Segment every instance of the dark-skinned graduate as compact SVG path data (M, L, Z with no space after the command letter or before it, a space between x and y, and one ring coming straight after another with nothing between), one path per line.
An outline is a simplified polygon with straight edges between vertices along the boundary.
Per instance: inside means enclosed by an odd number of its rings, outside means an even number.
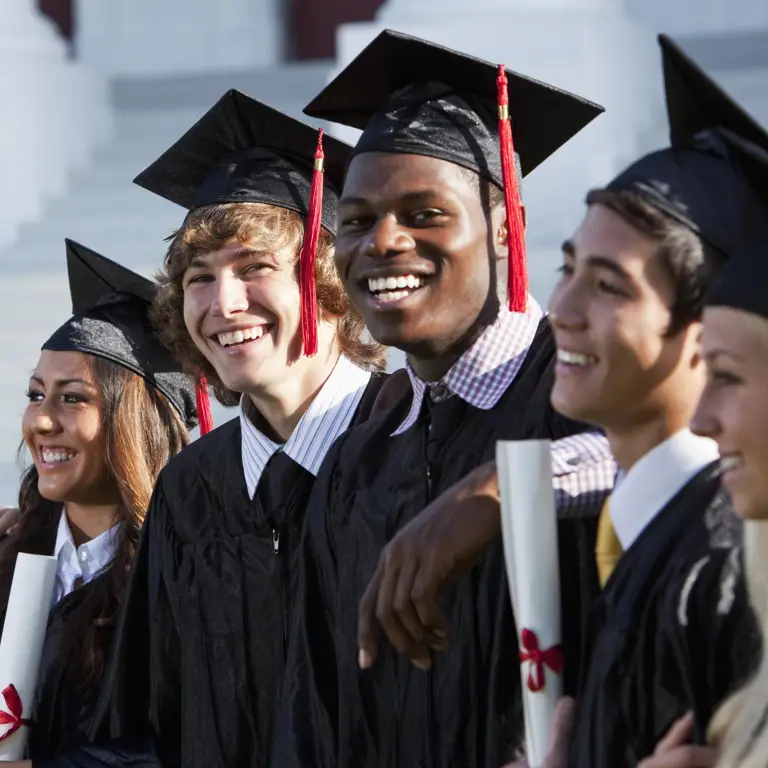
M497 439L547 438L553 441L553 467L559 509L567 665L577 669L583 618L596 581L593 548L597 513L616 472L603 436L555 413L549 403L555 351L548 322L527 290L519 181L598 115L601 108L578 97L504 69L412 37L385 30L309 106L306 113L364 129L351 158L340 203L336 263L353 302L358 306L374 339L406 352L405 386L398 402L335 444L314 489L307 517L297 611L272 762L276 766L430 766L498 766L519 748L523 730L517 642L501 548L491 553L445 597L446 624L428 635L410 631L413 623L406 615L396 634L396 644L414 663L387 646L376 659L357 655L357 607L382 551L399 529L453 483L493 456ZM498 300L496 267L509 261L509 302Z
M703 742L707 721L717 705L752 666L754 636L740 573L740 528L720 484L716 445L692 434L687 427L704 383L704 366L699 346L700 318L706 290L727 258L748 242L765 238L766 213L753 191L753 177L762 170L766 134L668 39L661 37L672 147L639 159L603 189L590 191L584 221L563 247L562 275L549 305L558 353L552 404L561 412L603 427L621 470L617 487L601 514L595 555L603 591L593 610L585 644L587 659L578 690L576 725L564 718L547 765L565 765L572 744L572 766L634 766L651 751L677 718L692 710L691 737ZM493 466L459 483L423 516L432 522L401 533L415 560L430 555L423 531L431 530L448 572L458 573L499 534L498 489ZM426 580L431 601L435 601L450 578L435 579L435 567Z
M111 734L125 738L151 736L164 767L267 766L298 576L299 546L306 503L323 458L337 436L369 414L381 389L384 349L367 339L361 317L350 305L332 262L337 203L348 147L328 137L318 146L318 131L236 91L230 91L136 180L142 186L185 207L189 212L169 245L156 308L157 329L187 368L202 372L225 400L239 406L239 416L198 440L160 475L150 506L103 691L99 724Z

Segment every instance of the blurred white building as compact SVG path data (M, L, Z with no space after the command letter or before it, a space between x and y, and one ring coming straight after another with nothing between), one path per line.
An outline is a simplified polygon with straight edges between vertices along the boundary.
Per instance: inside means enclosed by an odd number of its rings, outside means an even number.
M767 0L345 0L0 0L0 285L4 291L0 327L0 503L11 500L15 491L14 450L19 441L23 393L40 344L70 312L62 238L73 238L148 275L159 266L164 250L163 239L181 222L181 210L131 185L131 179L228 88L237 87L296 116L339 66L350 60L381 28L390 27L454 47L574 91L605 105L608 111L526 181L532 286L539 300L546 300L558 258L558 244L579 220L585 190L606 180L635 156L665 142L665 126L656 32L669 32L761 121L768 123L768 4Z

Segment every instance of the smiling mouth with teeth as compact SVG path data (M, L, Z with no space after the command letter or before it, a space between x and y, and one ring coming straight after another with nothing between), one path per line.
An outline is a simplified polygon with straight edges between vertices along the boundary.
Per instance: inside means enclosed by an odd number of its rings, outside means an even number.
M566 365L584 367L597 363L597 358L588 355L569 351L557 348L557 361Z
M420 288L425 284L426 279L410 274L406 275L375 278L368 278L368 290L371 295L375 297L378 302L385 303L397 301L407 297Z
M256 341L263 337L267 330L267 326L256 326L254 327L241 329L232 332L216 334L215 338L221 347L228 347L237 346L252 341Z
M54 449L40 448L40 455L43 463L48 464L61 464L70 460L76 455L76 453L68 450L59 448Z

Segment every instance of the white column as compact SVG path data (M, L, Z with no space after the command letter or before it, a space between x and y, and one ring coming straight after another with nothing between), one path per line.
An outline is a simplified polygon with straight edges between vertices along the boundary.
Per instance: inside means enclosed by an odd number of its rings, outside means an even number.
M79 0L78 9L77 46L82 59L112 76L169 76L196 73L204 74L229 69L270 66L279 62L283 55L283 24L281 14L282 0L107 0Z
M13 241L18 225L39 218L45 201L64 193L68 172L85 162L95 143L103 139L108 128L109 118L103 78L92 78L67 57L66 46L49 20L38 12L32 0L0 0L0 102L3 106L3 119L0 123L0 205L4 213L0 217L0 248Z
M559 260L559 243L575 229L583 214L584 195L591 188L608 182L625 164L666 139L661 82L660 57L653 32L630 18L620 0L408 0L390 0L383 5L375 22L345 25L338 32L339 67L347 63L383 28L392 28L474 55L581 95L605 106L607 111L525 179L524 194L528 215L528 236L532 289L540 300L547 300ZM353 132L345 131L342 138L355 140Z

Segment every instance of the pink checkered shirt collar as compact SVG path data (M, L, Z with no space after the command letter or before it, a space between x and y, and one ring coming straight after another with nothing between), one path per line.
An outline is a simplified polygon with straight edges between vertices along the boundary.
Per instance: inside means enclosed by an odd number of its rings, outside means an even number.
M422 381L406 361L406 369L411 382L413 393L412 405L406 418L391 436L396 436L408 430L417 420L426 390L432 390L432 399L439 400L455 394L471 405L482 410L492 409L513 381L524 361L526 354L532 343L543 314L537 302L530 295L527 313L511 313L504 304L497 318L451 368L441 381L432 383Z

